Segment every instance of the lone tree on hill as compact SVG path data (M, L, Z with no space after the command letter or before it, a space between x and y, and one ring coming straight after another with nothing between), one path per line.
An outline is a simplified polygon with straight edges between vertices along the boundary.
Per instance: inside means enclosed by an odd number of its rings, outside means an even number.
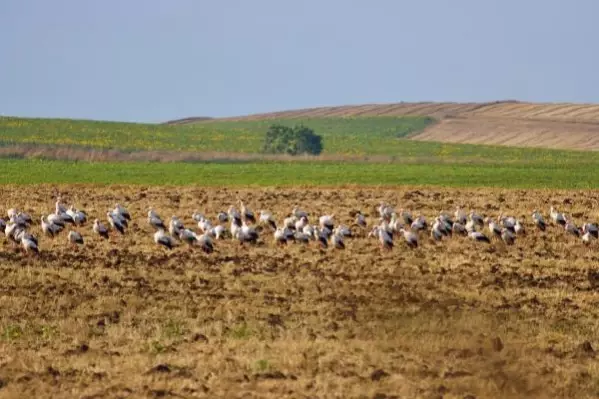
M303 125L299 125L292 127L276 124L270 126L266 134L264 144L262 150L264 153L297 155L304 154L318 155L323 151L322 137L315 134L313 130Z

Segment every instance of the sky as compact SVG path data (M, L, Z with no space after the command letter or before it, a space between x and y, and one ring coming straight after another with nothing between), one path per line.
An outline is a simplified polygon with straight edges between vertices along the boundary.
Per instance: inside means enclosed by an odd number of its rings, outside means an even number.
M592 103L599 102L599 54L597 50L599 1L593 0L288 0L0 0L0 115L77 118L142 122L158 122L190 116L230 116L329 105L426 101L473 102L503 100Z

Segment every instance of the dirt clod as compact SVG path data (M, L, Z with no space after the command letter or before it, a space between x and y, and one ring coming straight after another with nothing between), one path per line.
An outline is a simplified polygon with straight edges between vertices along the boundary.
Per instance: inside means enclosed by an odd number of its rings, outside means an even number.
M209 342L208 338L206 335L199 333L195 333L192 338L194 342L205 342L205 343Z
M596 353L592 345L589 341L585 341L580 344L579 344L577 348L577 352L578 356L588 357L593 358L595 357Z
M275 372L260 373L253 376L257 379L284 379L288 378L285 374L279 371L273 371Z
M60 372L56 369L51 366L48 366L46 372L47 370L47 373L54 377L56 377L60 375Z
M383 370L381 369L377 369L371 373L370 377L372 381L378 381L389 376L389 374Z
M497 352L501 352L504 348L504 346L503 342L500 337L496 337L491 340L491 342L493 350Z
M169 365L165 364L158 364L150 370L149 369L149 373L169 373L171 372L171 368Z

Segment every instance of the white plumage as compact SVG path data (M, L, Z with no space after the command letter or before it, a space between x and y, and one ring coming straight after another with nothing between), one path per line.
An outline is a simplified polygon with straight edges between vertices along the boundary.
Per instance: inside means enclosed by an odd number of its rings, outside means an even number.
M119 219L121 218L117 216L110 212L107 212L107 218L110 225L113 229L117 230L120 234L125 234L125 227L122 220Z
M343 236L339 234L333 234L331 237L331 244L332 242L334 248L337 249L345 249L345 245Z
M399 232L403 235L405 241L410 248L414 248L418 247L418 236L411 231L401 228Z
M47 219L43 215L41 218L41 224L42 232L46 235L52 237L56 236L63 229L64 225L58 225L45 220Z
M473 231L468 234L470 238L476 241L490 243L490 239L485 235L482 233L477 231Z
M165 231L160 229L161 230L157 230L154 234L154 239L155 243L166 248L170 250L174 247L174 243L173 238L165 233Z
M130 219L131 221L131 216L128 210L122 206L118 203L117 203L114 208L113 213L117 213L118 214L123 218L129 221Z
M277 228L274 233L274 239L275 243L280 244L286 244L287 242L287 237L283 229L284 228Z
M148 218L148 224L156 230L166 230L166 226L165 226L163 221L156 215L150 215L149 213Z
M77 244L81 245L85 243L84 242L82 235L78 232L70 230L68 236L68 241L72 244Z
M95 233L106 239L109 239L108 228L97 219L95 219L94 222L92 229Z
M21 244L26 253L32 252L37 254L39 253L38 244L37 240L31 235L23 231L20 237Z
M213 243L211 237L207 234L203 234L198 237L198 244L202 250L204 252L208 254L213 253L214 249Z
M275 229L277 228L276 223L273 216L271 212L263 210L261 212L260 210L259 220L259 224L265 225L269 225L271 228Z
M357 212L355 218L355 223L359 226L363 227L367 227L367 223L364 215L360 212Z
M189 229L183 228L185 229L181 229L178 233L179 235L179 239L183 242L187 243L190 246L194 245L198 240L196 233Z
M169 224L169 232L171 236L178 239L179 235L179 233L184 227L183 223L175 216L172 216L170 221Z
M550 208L550 216L554 223L556 223L561 225L565 225L566 224L566 220L563 214L559 212L552 206Z
M324 215L319 218L319 224L321 228L326 228L332 231L334 228L334 214L330 214L332 215Z

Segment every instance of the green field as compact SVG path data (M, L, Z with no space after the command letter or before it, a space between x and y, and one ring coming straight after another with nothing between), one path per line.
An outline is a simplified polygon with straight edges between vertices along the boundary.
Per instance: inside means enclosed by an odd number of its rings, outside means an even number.
M300 121L323 135L328 154L365 156L362 162L344 162L329 160L291 162L287 161L238 161L233 157L223 162L123 162L92 163L42 159L29 154L27 159L0 158L0 183L91 183L118 184L238 186L347 185L411 185L476 186L518 188L599 188L599 176L591 172L599 166L599 152L591 152L440 143L412 141L402 138L425 127L432 120L418 117L340 118L309 119ZM242 121L210 121L189 125L162 125L47 119L29 119L5 117L0 119L0 143L5 145L16 144L71 146L78 148L115 149L130 151L153 150L241 153L250 154L258 152L266 129L271 123L294 124L296 120Z
M103 149L116 149L128 151L143 150L179 150L203 152L224 152L255 153L260 151L266 131L271 124L293 125L300 122L291 120L247 121L234 122L228 121L209 121L186 125L164 125L58 119L36 119L0 117L0 142L4 144L36 144L76 146ZM405 141L397 139L421 130L434 120L424 117L371 117L367 118L337 118L305 119L300 121L322 136L326 154L393 154L401 150Z
M264 133L271 123L291 125L301 120L237 121L209 121L187 125L164 125L56 119L36 119L0 117L0 145L23 144L39 144L57 146L69 146L100 149L117 149L122 151L155 150L238 153L252 154L260 150ZM342 118L302 119L302 123L312 128L324 137L325 154L373 156L385 156L393 162L445 163L449 162L479 164L541 164L550 163L562 165L599 164L599 152L568 151L533 148L524 148L412 141L401 137L417 132L433 121L429 118L415 117L369 117L365 118Z
M277 162L225 163L94 163L59 161L0 159L0 167L3 172L0 176L0 184L81 183L161 185L236 186L361 185L375 186L380 185L390 186L405 185L431 185L461 187L473 186L515 188L599 188L599 174L588 173L589 164L553 165L525 165L513 164L507 165L395 164L315 162L311 163Z

